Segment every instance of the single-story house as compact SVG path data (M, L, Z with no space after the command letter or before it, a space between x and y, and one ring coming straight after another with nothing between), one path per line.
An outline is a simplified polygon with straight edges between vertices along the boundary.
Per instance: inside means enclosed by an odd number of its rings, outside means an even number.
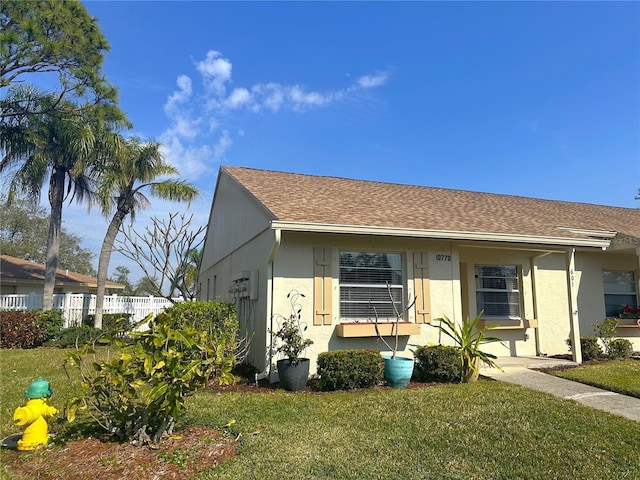
M287 293L295 291L305 296L298 299L306 336L315 342L306 350L314 372L317 355L327 350L366 348L385 350L371 323L377 311L381 321L391 318L393 310L386 283L398 308L415 298L415 307L409 310L403 326L400 349L408 357L415 346L447 341L428 325L444 315L457 322L483 311L483 323L500 325L491 333L504 341L485 348L498 356L538 356L568 353L567 339L578 345L579 336L593 335L593 323L618 314L623 305L638 306L640 271L640 209L625 208L448 189L357 180L224 166L219 171L199 273L200 299L236 301L242 332L252 337L248 361L265 373L274 374L276 357L272 353L272 331L277 330L279 321L290 314ZM621 321L616 334L631 341L635 350L640 350L640 331L634 319ZM575 359L581 361L580 348L572 349Z
M0 255L0 294L5 295L17 294L42 293L44 287L45 265L5 255ZM54 293L96 293L97 281L94 277L61 269L57 269ZM106 285L107 290L123 290L126 286L107 280Z

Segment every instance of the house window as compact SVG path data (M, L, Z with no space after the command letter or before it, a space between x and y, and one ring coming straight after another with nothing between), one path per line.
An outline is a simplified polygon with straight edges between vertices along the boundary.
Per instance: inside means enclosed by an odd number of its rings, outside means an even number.
M340 317L347 320L374 319L377 311L378 318L383 321L395 318L394 304L400 313L403 308L403 288L404 282L401 253L340 252L339 260L340 300ZM393 302L391 301L387 285L389 285Z
M633 271L603 271L604 294L606 317L617 317L621 309L626 305L634 308L638 308L636 285Z
M492 317L507 318L517 320L521 318L521 307L518 268L514 265L476 265L475 269L476 297L477 312L484 311L484 317Z

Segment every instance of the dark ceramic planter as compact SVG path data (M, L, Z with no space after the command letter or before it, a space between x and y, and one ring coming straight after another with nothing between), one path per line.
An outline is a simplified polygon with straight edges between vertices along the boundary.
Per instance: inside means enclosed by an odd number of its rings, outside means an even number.
M302 390L306 386L309 374L310 360L306 358L302 358L296 365L287 359L277 361L277 367L281 385L285 390L292 391L297 391Z

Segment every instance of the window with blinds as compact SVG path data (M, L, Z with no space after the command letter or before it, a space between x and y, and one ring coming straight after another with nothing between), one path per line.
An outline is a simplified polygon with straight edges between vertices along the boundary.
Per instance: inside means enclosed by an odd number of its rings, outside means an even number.
M638 305L635 280L633 271L603 271L604 294L606 317L617 317L624 306L629 306L636 309Z
M340 306L340 317L345 320L374 319L376 311L379 319L383 321L395 319L394 303L400 313L403 309L403 294L404 278L402 266L402 255L395 253L345 252L340 252L339 258ZM392 301L388 293L387 284L390 286Z
M518 270L515 265L475 265L476 298L477 312L484 311L483 317L507 318L517 320L521 318L521 300L519 283Z

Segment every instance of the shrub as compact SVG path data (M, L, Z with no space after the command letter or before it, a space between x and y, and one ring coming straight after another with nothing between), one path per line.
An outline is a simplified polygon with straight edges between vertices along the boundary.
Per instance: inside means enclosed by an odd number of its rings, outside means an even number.
M611 342L615 337L616 332L616 328L619 322L618 318L606 318L600 322L594 323L593 327L597 337L599 338L603 345L605 353L609 354L609 346Z
M47 339L51 339L56 338L60 335L64 325L64 320L62 316L62 312L57 310L51 310L47 311L41 311L37 313L46 326L46 333Z
M414 372L416 380L424 382L459 383L462 375L462 364L459 350L456 346L436 345L418 347L414 353L417 360Z
M206 331L211 335L216 336L227 334L231 325L234 332L237 328L237 324L235 314L235 305L231 303L207 301L198 301L194 302L179 302L164 310L170 316L164 320L177 330L187 326Z
M225 302L201 301L177 303L165 310L165 313L158 316L157 321L161 321L171 328L177 330L192 328L205 334L202 338L203 346L202 358L212 362L210 376L218 380L219 384L228 384L233 382L235 378L232 372L235 365L244 361L248 344L248 340L239 338L239 325L236 317L234 304Z
M580 339L582 354L582 358L584 361L595 360L602 357L603 353L601 348L598 342L598 338L594 337L581 337ZM572 340L568 339L567 344L571 350L571 341Z
M633 352L633 348L631 342L626 339L622 339L618 338L610 341L609 343L608 354L609 358L614 359L623 359L631 357Z
M345 350L320 353L317 360L319 378L318 387L322 390L346 390L358 388L371 388L381 383L384 378L384 362L379 351L363 349L361 350Z
M48 340L43 344L48 347L66 348L75 347L79 348L85 345L92 344L105 336L105 334L102 330L87 326L63 328L57 337Z
M132 314L128 313L103 313L102 329L107 336L121 336L131 331L135 327L131 318ZM94 327L95 315L93 314L89 314L83 320L83 325L89 327Z
M41 312L33 311L24 312L20 311L2 311L0 314L0 348L18 348L27 349L40 346L47 340L48 330L47 317L41 315Z
M130 341L117 338L111 341L118 348L119 358L106 362L87 361L87 356L93 352L90 348L69 352L66 367L78 368L81 378L78 394L67 403L67 419L72 422L78 409L85 409L98 424L121 440L128 440L138 445L159 442L165 432L171 434L176 419L185 412L185 399L214 377L222 384L233 378L231 370L235 362L235 340L237 336L237 323L226 305L218 310L228 312L228 317L220 317L215 323L207 313L219 308L214 305L201 305L208 302L188 302L187 307L171 308L149 322L149 329L143 332L132 332ZM202 329L203 325L209 325L210 329Z

